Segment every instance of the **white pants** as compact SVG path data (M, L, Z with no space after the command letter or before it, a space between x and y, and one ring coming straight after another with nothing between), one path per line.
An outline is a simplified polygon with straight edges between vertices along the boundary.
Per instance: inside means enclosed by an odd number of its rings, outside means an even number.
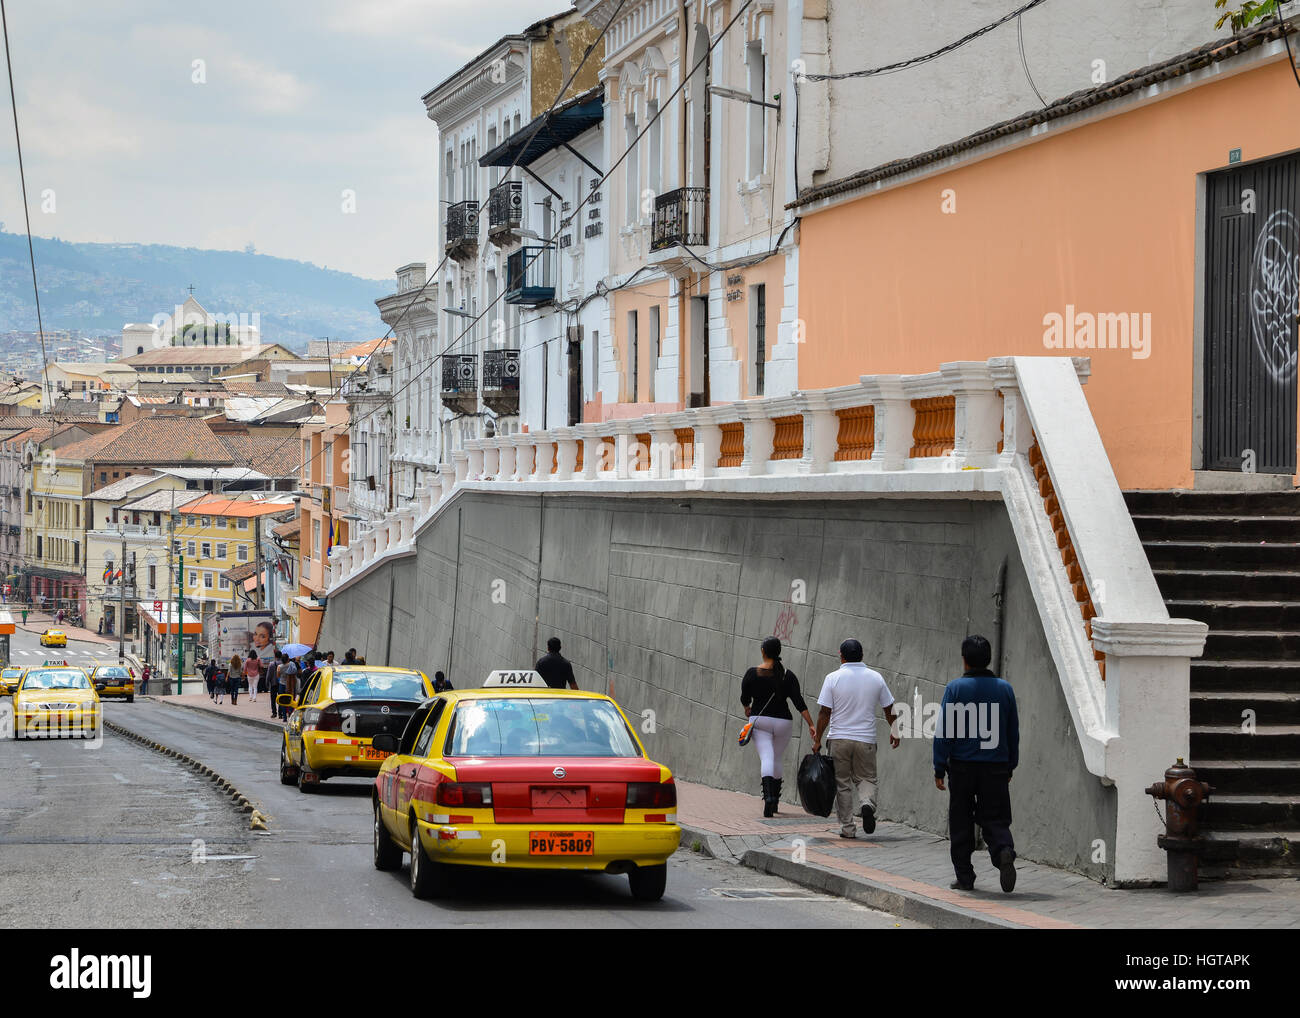
M791 738L793 721L786 719L759 716L753 718L754 728L752 741L758 750L762 777L774 777L779 779L783 777L782 758Z

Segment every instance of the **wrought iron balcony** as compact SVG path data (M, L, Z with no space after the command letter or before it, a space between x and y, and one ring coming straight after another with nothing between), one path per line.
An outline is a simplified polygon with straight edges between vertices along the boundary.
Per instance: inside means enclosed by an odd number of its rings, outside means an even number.
M709 189L705 187L684 187L656 196L651 241L651 251L657 251L678 245L687 246L707 244L708 225Z
M447 213L445 251L454 258L471 257L477 251L479 218L479 204L477 200L467 200L449 206Z
M523 247L508 256L505 299L507 303L529 306L535 306L551 302L555 299L554 260L553 249L548 246L529 245Z
M522 227L523 211L523 181L503 181L489 192L489 237L498 242L509 240Z
M441 400L449 408L457 412L472 413L477 410L477 388L478 358L472 354L466 355L442 355L442 377Z
M518 349L499 349L485 351L483 355L483 369L482 398L485 405L497 415L513 415L518 413L519 407L520 373L520 353Z

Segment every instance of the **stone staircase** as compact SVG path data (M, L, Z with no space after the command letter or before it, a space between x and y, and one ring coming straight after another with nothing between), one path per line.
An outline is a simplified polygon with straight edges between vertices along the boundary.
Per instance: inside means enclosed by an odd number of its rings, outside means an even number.
M1130 491L1124 495L1171 617L1203 620L1210 629L1203 657L1191 660L1190 763L1215 790L1202 815L1209 847L1200 867L1204 876L1293 875L1300 872L1300 491L1257 493Z

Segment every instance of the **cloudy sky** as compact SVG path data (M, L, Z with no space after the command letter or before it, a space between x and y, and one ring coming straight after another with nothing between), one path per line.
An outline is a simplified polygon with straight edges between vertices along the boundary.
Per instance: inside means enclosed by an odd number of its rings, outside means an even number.
M568 7L568 0L195 0L7 0L6 9L34 234L66 240L159 243L208 248L256 250L382 279L410 260L435 261L435 130L419 97L496 39ZM6 83L0 110L0 218L9 232L22 232L21 196ZM356 214L342 212L345 188L356 192ZM53 191L54 211L42 211L42 192Z

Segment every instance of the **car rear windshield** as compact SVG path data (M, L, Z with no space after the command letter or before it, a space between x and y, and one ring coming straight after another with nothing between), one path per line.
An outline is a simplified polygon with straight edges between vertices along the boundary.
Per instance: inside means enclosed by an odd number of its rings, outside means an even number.
M461 703L453 716L447 742L446 756L527 757L637 757L641 754L621 715L609 701L592 699L512 697L497 699L477 699Z
M22 673L22 668L5 668L0 674L0 678L10 678L19 677Z
M79 670L63 669L35 669L28 671L22 685L22 690L45 689L90 689L91 685L85 673Z
M402 699L420 701L426 698L427 694L421 675L412 673L363 671L349 669L334 671L331 684L331 698L337 701L342 700L375 698L384 699Z
M116 667L99 668L95 674L97 678L125 678L129 677L126 668Z

